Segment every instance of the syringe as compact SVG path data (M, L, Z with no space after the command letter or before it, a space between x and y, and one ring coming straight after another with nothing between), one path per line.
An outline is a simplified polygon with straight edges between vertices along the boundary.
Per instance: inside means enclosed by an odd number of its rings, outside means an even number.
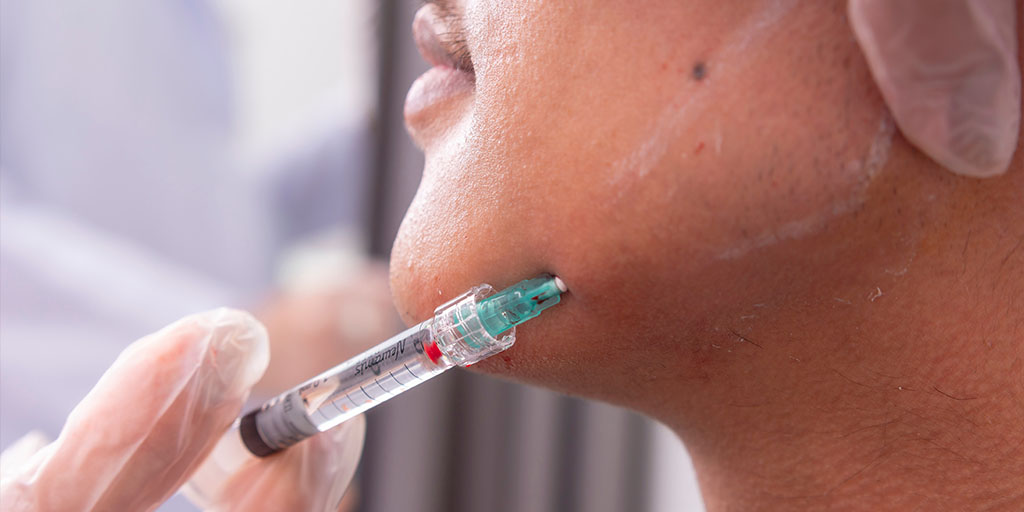
M568 289L558 277L542 276L523 281L496 294L491 286L484 284L476 287L436 309L434 317L411 328L275 398L240 418L239 429L243 443L252 454L264 457L333 427L457 365L468 366L510 347L515 341L515 326L535 317L560 301L560 295Z

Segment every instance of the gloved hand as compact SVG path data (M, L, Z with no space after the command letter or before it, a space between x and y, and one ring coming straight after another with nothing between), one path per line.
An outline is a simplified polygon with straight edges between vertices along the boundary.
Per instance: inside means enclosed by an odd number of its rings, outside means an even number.
M217 452L228 452L237 441L237 431L224 434L239 413L252 385L261 377L268 363L268 345L265 328L245 312L223 309L187 317L129 346L70 415L57 441L44 446L38 435L26 437L4 452L0 466L0 501L5 511L153 510L170 496L192 475L219 441ZM217 459L215 469L196 473L222 481L197 481L205 490L203 506L216 510L336 510L358 462L365 429L362 417L264 460L243 453Z
M923 152L955 173L976 177L988 177L1005 173L1016 147L1021 116L1021 71L1017 59L1017 14L1014 0L850 0L848 6L850 22L877 84L903 135Z

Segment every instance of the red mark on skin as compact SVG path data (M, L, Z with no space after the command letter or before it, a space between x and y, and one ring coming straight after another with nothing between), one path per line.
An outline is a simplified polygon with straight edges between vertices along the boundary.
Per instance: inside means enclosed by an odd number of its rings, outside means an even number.
M438 364L442 356L442 354L435 342L431 342L425 346L425 351L428 356L433 363Z
M703 141L699 142L694 151L695 155L699 154L703 150L705 145Z

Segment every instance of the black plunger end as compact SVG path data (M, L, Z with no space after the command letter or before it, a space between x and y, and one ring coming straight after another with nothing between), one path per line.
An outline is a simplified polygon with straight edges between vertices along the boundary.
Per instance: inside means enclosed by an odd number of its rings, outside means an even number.
M256 415L261 411L257 409L250 412L241 418L239 428L240 433L243 443L250 452L259 457L266 457L276 452L277 450L267 445L261 437L258 432L256 424Z

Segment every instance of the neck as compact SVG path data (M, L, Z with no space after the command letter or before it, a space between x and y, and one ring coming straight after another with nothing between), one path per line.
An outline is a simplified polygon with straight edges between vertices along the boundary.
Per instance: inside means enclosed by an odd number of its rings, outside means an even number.
M905 187L906 172L898 173L903 184L882 181L873 186L879 198L899 189L902 207L863 208L886 213L875 218L847 219L823 239L805 241L809 246L766 251L751 258L752 272L773 272L791 283L802 275L825 276L780 303L764 300L717 322L703 338L715 338L698 367L676 368L678 377L675 388L663 396L655 415L674 428L690 449L709 510L773 510L841 508L870 510L1023 509L1024 499L1024 308L1024 172L1018 160L1005 177L984 181L960 179L934 169L924 169L912 179L939 181L937 185ZM897 233L877 246L853 247L842 240L876 240ZM822 254L821 247L839 247L845 256ZM850 266L850 250L864 258ZM833 269L821 260L843 262Z

